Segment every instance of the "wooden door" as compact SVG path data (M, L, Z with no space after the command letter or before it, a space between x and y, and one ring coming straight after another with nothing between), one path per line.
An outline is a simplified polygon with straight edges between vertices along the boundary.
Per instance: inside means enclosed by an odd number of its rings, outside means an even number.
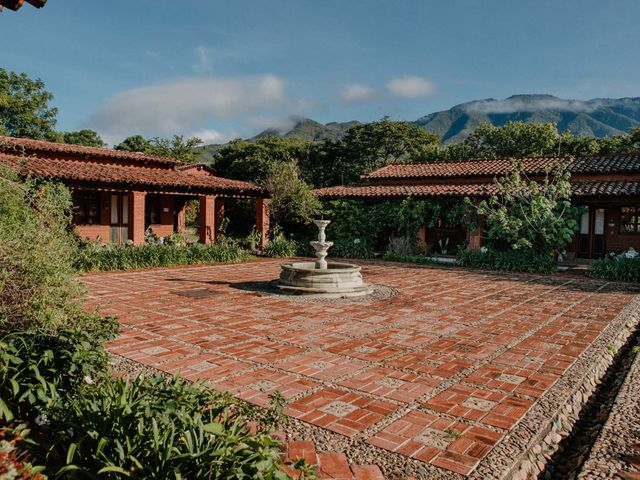
M128 219L129 215L128 194L124 193L115 193L110 195L111 216L111 220L110 224L111 228L111 242L121 244L125 243L129 237Z
M601 258L605 252L605 209L596 207L588 207L588 210L583 213L580 220L580 230L578 236L578 243L576 252L576 256L580 258Z

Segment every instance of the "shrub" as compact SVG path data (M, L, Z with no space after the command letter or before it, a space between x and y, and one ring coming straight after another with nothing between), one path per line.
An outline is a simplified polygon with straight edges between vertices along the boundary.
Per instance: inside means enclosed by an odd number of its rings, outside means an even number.
M296 255L298 248L297 243L292 239L288 239L282 235L277 235L268 243L264 250L264 254L269 257L291 257Z
M386 253L389 254L399 256L409 256L414 255L417 251L416 239L404 236L405 237L391 237L388 244Z
M265 432L271 427L263 424L256 434L251 434L248 415L240 409L232 397L216 393L200 384L193 384L175 377L170 379L158 375L151 377L139 377L131 381L120 378L106 377L97 387L84 389L67 404L53 410L47 428L48 437L53 440L47 459L50 468L65 478L131 478L138 479L159 478L210 479L283 479L287 478L279 469L279 444Z
M31 421L43 413L61 398L65 401L74 395L87 379L95 379L104 374L109 357L103 347L104 340L113 337L118 327L112 319L105 319L101 328L88 331L77 329L60 328L55 332L17 332L0 338L0 418L8 422L16 418L22 421Z
M60 184L29 179L22 181L11 171L0 165L0 337L4 332L36 328L51 328L68 323L69 319L78 320L81 324L85 319L82 309L75 300L80 292L79 284L75 277L71 258L75 257L76 245L68 230L72 202L68 190Z
M383 259L387 261L409 262L413 263L436 264L440 263L426 256L413 254L403 255L388 252L384 255Z
M586 272L589 277L620 281L635 282L640 281L640 257L631 257L620 256L616 257L608 257L593 261Z
M82 241L81 246L75 260L75 266L78 270L86 272L92 271L121 270L195 264L242 261L253 258L235 243L228 241L216 243L211 245L195 244L187 246L161 245L142 245L138 246L103 244L92 242Z
M498 195L480 203L477 207L477 213L486 217L487 233L488 238L494 241L508 243L514 250L529 250L540 256L555 254L564 249L578 230L581 209L571 205L571 186L569 182L570 174L565 165L560 163L552 167L542 181L537 181L527 178L522 164L514 164L514 172L497 180Z
M538 273L551 273L557 271L557 265L553 258L540 256L528 251L511 250L509 251L500 251L492 249L473 251L464 249L459 252L457 261L460 266L503 271Z

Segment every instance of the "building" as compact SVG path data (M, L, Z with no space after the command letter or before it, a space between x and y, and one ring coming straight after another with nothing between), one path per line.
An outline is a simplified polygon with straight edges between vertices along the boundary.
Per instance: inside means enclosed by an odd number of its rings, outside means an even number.
M0 0L0 11L2 11L3 7L16 11L21 8L25 4L25 0L5 0ZM26 0L29 4L37 8L42 8L46 4L47 0Z
M252 183L218 177L209 166L201 164L186 164L166 158L151 156L139 153L0 136L0 162L24 175L32 175L61 181L71 189L74 207L73 221L79 236L108 242L144 244L146 228L151 228L159 236L185 231L185 208L189 200L199 200L200 224L199 240L203 243L212 243L224 216L224 200L230 198L253 198L256 202L256 229L261 233L262 245L267 243L269 224L268 195L264 189Z
M640 152L608 156L592 156L575 158L569 165L573 194L573 204L588 207L581 219L580 229L569 249L577 258L598 258L609 252L621 251L631 247L640 250ZM465 197L479 199L497 193L495 179L514 170L513 161L506 159L485 159L468 161L409 164L391 164L363 176L363 185L329 187L316 190L317 195L328 198L359 198L371 201L383 199L414 197L435 198L445 202L453 202ZM434 247L439 240L447 238L456 245L466 245L470 248L479 248L483 241L481 230L474 232L464 225L441 225L434 228L422 230L420 239L427 249ZM565 160L561 158L525 158L517 160L524 165L524 171L531 179L542 179L550 165Z

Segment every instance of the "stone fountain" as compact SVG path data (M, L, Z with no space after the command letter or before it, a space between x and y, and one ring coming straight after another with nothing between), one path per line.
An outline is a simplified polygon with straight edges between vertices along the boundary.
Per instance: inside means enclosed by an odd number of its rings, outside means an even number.
M373 289L371 285L364 283L359 265L339 262L326 262L328 249L334 244L326 240L325 230L330 222L329 220L314 220L315 225L319 228L318 240L309 242L316 252L316 262L296 262L286 263L281 266L282 270L277 285L281 290L294 294L307 295L324 298L340 298L366 295L372 293Z

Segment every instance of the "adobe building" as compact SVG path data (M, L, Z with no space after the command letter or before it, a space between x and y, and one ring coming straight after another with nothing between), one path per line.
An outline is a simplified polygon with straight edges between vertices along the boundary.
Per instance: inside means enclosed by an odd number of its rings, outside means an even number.
M640 152L607 156L576 157L569 165L573 195L572 202L576 205L588 207L580 222L580 228L568 250L578 258L598 258L610 252L618 252L632 247L640 251ZM478 200L497 193L496 178L514 171L513 160L505 159L484 159L479 160L409 164L391 164L361 177L366 181L363 185L327 187L315 190L316 195L327 198L358 198L369 201L406 197L439 199L444 202L455 202L467 197ZM452 245L465 245L471 248L479 248L483 242L483 231L471 231L463 224L449 225L440 224L434 228L422 228L420 241L429 249L433 248L439 240L449 238ZM542 179L550 167L564 158L517 158L524 165L524 174L533 179Z
M253 198L256 205L256 228L261 234L261 245L267 245L269 225L269 202L267 192L255 184L216 176L211 168L202 164L187 164L163 157L155 157L140 153L0 136L0 162L24 175L30 175L61 181L71 189L73 201L73 222L80 237L100 240L105 242L142 244L145 240L145 230L150 227L158 236L166 236L174 232L184 233L185 229L185 207L189 200L198 200L200 209L200 243L212 243L224 217L224 201L230 198Z

